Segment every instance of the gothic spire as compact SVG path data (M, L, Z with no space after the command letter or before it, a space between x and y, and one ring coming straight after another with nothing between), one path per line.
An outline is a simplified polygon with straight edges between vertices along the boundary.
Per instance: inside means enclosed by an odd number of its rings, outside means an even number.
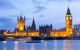
M34 18L33 17L32 26L31 24L32 30L36 30L36 26Z
M71 13L69 8L68 6L67 13L66 15L71 15Z
M34 17L33 18L33 23L31 24L35 24Z
M22 14L22 10L20 13L20 19L23 19Z

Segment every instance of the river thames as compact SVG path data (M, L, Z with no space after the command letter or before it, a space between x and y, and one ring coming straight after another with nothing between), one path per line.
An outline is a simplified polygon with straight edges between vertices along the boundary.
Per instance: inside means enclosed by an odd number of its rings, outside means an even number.
M23 41L0 41L0 50L80 50L80 40L41 40L41 42L39 43L26 43Z

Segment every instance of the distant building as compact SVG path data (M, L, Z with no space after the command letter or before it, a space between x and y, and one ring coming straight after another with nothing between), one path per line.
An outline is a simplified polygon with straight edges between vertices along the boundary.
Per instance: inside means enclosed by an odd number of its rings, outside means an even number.
M6 30L0 30L0 36L4 35L4 31Z
M52 31L52 24L50 25L39 26L39 32L41 36L50 36L50 31Z
M74 25L74 31L73 29L74 35L75 36L80 36L80 24L76 25Z

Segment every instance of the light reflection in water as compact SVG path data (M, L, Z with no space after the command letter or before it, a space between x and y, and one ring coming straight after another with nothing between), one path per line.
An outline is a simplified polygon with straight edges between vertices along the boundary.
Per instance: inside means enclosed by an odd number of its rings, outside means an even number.
M12 50L73 50L73 49L77 49L77 50L80 49L80 48L78 48L80 45L78 44L78 41L75 41L73 42L73 40L52 40L52 41L41 41L41 43L26 43L22 41L3 41L1 43L4 43L2 44L2 48L0 48L0 50L11 50L11 48L14 48ZM74 47L74 45L78 46L78 47ZM74 42L77 42L77 43L74 43ZM80 42L80 41L79 41ZM73 43L72 43L73 42ZM12 46L12 47L11 47ZM78 49L77 48L78 48Z
M3 50L7 50L4 46Z
M64 40L63 43L63 50L72 50L72 41L70 40Z
M54 50L55 50L59 49L57 47L57 40L54 40Z
M47 41L45 41L43 45L43 50L47 50Z
M14 41L14 50L19 50L18 46L19 48L18 44L18 41Z
M31 49L29 50L35 50L35 46L34 48L35 44L33 42L31 45Z
M7 45L7 41L3 41L3 46L4 44L3 49L3 50L7 50L6 45Z
M7 42L8 41L3 41L3 45L4 43L6 46Z

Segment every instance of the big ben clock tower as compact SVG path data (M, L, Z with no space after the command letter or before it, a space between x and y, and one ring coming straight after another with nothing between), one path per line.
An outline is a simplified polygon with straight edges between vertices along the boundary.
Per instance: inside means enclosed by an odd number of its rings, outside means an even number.
M67 36L71 36L73 32L72 29L72 15L68 6L66 17L65 16L66 24L66 34Z

